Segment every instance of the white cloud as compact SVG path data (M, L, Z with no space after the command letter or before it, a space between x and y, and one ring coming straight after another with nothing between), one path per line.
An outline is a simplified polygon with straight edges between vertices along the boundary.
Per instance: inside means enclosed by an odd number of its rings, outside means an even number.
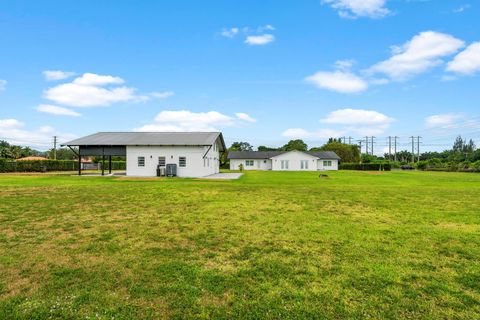
M327 139L331 137L339 137L345 134L345 131L340 130L326 129L322 129L314 131L310 131L300 128L292 128L285 130L282 134L282 136L292 139L303 139L307 140L318 139Z
M348 71L337 70L332 72L320 71L310 76L305 79L307 82L311 83L319 88L325 89L342 93L358 93L364 91L368 88L367 82L358 76Z
M455 13L461 13L470 8L470 5L468 4L464 4L466 5L463 5L454 9L455 10L451 10Z
M475 42L470 45L463 51L456 55L453 60L448 63L446 69L448 71L466 75L471 75L479 71L480 71L480 42Z
M61 84L46 90L43 95L46 99L53 101L58 104L74 107L91 107L108 106L114 103L125 102L131 102L146 101L150 97L143 95L137 95L134 88L123 86L111 86L124 83L124 80L118 77L106 75L99 75L91 73L86 73L81 76L73 80L73 82Z
M5 89L7 82L8 81L4 80L0 79L0 91L6 90Z
M75 84L87 86L102 86L110 84L122 84L125 82L122 78L108 75L101 75L90 73L84 73L83 75L74 79L73 83Z
M58 132L53 128L49 126L42 126L35 130L27 130L24 123L16 119L0 119L0 136L10 143L15 144L28 146L45 150L52 147L52 140L54 135L58 136L61 142L67 141L76 138L76 136L72 134Z
M245 43L249 44L250 45L265 45L274 41L275 39L274 35L270 34L264 34L262 35L255 35L247 36Z
M371 110L355 109L347 108L345 109L340 109L329 113L326 118L319 120L323 123L331 124L352 125L378 125L389 124L394 121L394 119L376 111Z
M37 111L50 114L57 115L71 116L76 117L81 116L81 114L72 110L65 108L57 106L52 105L40 104L36 109Z
M66 79L75 75L75 72L67 72L59 70L46 70L48 71L43 71L42 73L46 81L56 81Z
M426 118L425 119L425 123L426 127L431 128L448 128L453 126L460 120L464 118L465 117L461 114L449 113L450 114L445 114L433 115Z
M337 10L340 17L345 18L370 17L371 18L381 18L391 13L385 6L387 0L323 0L322 3L330 5L333 9Z
M235 114L235 117L226 115L216 111L202 112L197 113L186 110L180 110L178 111L161 111L155 118L153 123L145 125L139 128L133 129L136 131L150 132L151 131L169 131L173 132L184 131L198 131L202 132L211 131L219 131L219 128L237 126L245 122L253 122L254 119L244 113L239 113Z
M155 98L162 99L164 99L174 95L174 92L170 91L166 91L164 92L154 92L149 95Z
M239 32L239 28L235 27L228 29L223 29L220 34L224 37L232 38L236 36Z
M443 63L441 58L455 53L465 45L463 41L447 34L430 31L426 31L414 36L412 39L401 46L396 46L392 48L392 57L373 66L367 71L370 73L381 73L385 74L394 80L405 80L413 76L424 72Z
M253 123L258 121L256 120L258 119L253 118L249 115L245 113L235 113L235 115L238 119Z

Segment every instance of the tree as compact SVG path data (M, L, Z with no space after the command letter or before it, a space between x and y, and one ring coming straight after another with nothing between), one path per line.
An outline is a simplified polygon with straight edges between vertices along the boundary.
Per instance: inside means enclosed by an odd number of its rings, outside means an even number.
M228 151L253 151L253 147L250 143L246 142L233 142Z
M280 149L278 148L264 146L258 146L257 151L277 151Z
M281 150L286 151L298 150L299 151L307 151L308 146L307 145L303 140L299 139L295 140L291 140L281 148Z
M78 159L77 155L70 149L68 148L60 148L56 150L56 156L57 160L73 160ZM51 149L48 155L50 159L53 159L53 149ZM78 149L76 149L77 154L78 153Z
M351 163L359 163L361 158L360 153L358 146L341 143L333 139L319 148L311 148L313 149L317 149L320 151L332 151L336 153L340 157L342 162Z

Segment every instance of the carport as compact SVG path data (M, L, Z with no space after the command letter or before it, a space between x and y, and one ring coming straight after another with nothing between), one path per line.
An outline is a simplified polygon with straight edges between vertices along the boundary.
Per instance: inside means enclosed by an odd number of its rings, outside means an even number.
M109 167L109 174L113 173L112 172L112 156L126 156L126 145L83 145L67 144L61 146L67 146L77 155L78 159L78 176L82 175L81 160L83 156L102 156L102 171L101 176L105 175L105 163L106 157L108 157ZM78 147L78 152L72 148L74 147Z

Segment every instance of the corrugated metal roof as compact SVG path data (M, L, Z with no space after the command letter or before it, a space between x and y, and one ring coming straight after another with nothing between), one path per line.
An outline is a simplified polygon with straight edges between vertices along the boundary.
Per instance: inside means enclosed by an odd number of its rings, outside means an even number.
M219 137L223 148L225 150L225 145L222 134L219 132L99 132L94 134L70 141L63 144L65 146L117 146L140 145L147 145L156 146L163 145L172 146L176 145L181 146L205 146L212 145Z
M230 151L228 154L228 159L269 159L284 153L291 152L289 151ZM307 154L317 157L321 159L331 159L340 160L340 158L335 152L331 151L306 151ZM302 152L304 151L299 151Z

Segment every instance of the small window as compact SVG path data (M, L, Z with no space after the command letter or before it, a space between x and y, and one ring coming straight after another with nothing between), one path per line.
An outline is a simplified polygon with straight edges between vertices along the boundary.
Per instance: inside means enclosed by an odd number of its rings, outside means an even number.
M158 165L164 167L162 166L166 166L166 158L165 156L162 156L158 157Z
M179 157L179 167L186 167L186 157Z
M145 157L142 156L140 157L137 158L138 167L145 167Z
M254 161L252 160L246 160L245 162L245 166L250 166L248 167L253 166L254 166Z
M332 166L332 161L328 160L329 161L323 161L323 166Z
M281 160L281 169L287 170L289 167L289 160Z

